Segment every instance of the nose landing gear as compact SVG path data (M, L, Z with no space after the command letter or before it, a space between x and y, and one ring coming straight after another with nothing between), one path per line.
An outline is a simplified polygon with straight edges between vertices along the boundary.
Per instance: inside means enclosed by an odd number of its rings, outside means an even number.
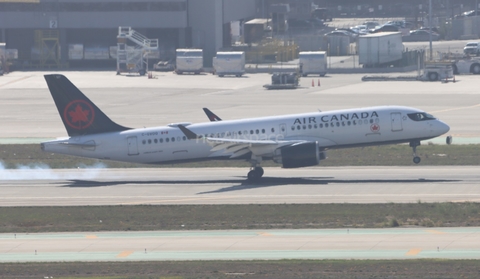
M413 157L414 155L413 161L415 164L419 164L421 162L421 158L417 156L416 151L416 147L420 145L421 145L420 141L413 141L409 144L411 148L412 146L413 152Z

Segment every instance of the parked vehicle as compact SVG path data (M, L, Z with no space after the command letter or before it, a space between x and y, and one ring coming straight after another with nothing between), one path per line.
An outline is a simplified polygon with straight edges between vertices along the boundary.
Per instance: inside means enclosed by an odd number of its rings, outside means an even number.
M350 32L342 30L336 30L329 32L324 35L325 36L341 36L348 37L350 42L350 43L354 42L357 36Z
M379 26L381 25L376 21L367 21L365 22L361 25L365 25L367 30L375 29L378 25Z
M153 66L154 70L157 71L172 71L176 68L175 67L173 60L167 60L165 61L160 61Z
M479 56L480 54L480 43L478 42L469 42L465 45L464 50L464 54L468 55L472 55Z
M213 58L213 65L215 72L219 77L223 77L225 75L234 75L240 78L245 72L245 53L242 51L238 51L234 52L217 52L216 57Z
M370 33L390 32L397 32L399 31L399 27L395 25L386 24L378 27L370 31Z
M316 74L321 76L325 76L327 72L327 55L325 51L306 51L299 53L300 74L301 74L305 77L311 74Z
M367 68L372 67L384 67L394 65L402 59L403 49L402 37L400 32L382 32L382 33L359 36L357 44L359 57L359 64L360 64Z
M193 73L198 74L203 71L203 49L176 49L176 67L175 71L177 74L181 74L185 72L189 72Z
M423 75L421 77L422 80L435 81L443 80L448 79L452 79L453 77L454 71L452 65L448 63L439 62L430 62L432 63L427 62L423 71Z
M440 39L440 35L432 31L426 30L412 30L414 31L410 31L409 35L405 36L403 36L403 41L409 41L407 42L418 41L429 41L430 39L430 32L432 35L432 41L437 41Z

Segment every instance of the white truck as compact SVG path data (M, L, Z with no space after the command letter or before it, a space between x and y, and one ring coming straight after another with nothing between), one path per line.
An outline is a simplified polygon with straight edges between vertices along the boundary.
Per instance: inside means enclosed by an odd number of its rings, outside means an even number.
M327 72L327 53L324 51L306 51L302 52L299 52L299 68L300 73L305 77L311 74L316 74L321 76L325 76Z
M178 74L182 74L185 72L190 72L196 74L200 74L203 70L203 49L176 49L176 65L175 72Z
M480 74L480 58L475 58L471 57L473 58L467 58L456 60L453 65L453 70L454 74L476 74L476 75Z
M358 50L359 62L364 68L379 67L386 67L397 64L402 59L403 49L402 36L400 32L383 32L379 33L375 33L357 37L357 46Z
M234 52L217 52L215 57L213 59L213 65L216 76L222 77L225 75L234 75L237 77L241 77L245 72L245 53L242 51L238 51Z

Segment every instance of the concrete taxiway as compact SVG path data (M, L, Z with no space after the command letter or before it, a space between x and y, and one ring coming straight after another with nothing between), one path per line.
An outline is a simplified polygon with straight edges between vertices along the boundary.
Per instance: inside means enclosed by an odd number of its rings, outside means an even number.
M413 166L411 167L319 167L290 170L278 168L266 168L264 177L260 183L251 184L246 181L246 168L185 168L111 169L27 170L0 170L0 205L5 206L63 206L88 205L151 204L263 204L286 203L378 203L447 202L480 201L480 166L445 166L441 167L425 166Z
M456 83L407 81L361 82L362 74L329 74L325 77L313 77L301 78L301 88L293 90L264 90L263 85L269 83L272 77L268 74L249 74L241 78L228 77L222 78L209 74L195 75L176 75L172 73L153 73L157 78L153 79L137 76L115 75L115 72L79 72L70 71L61 73L68 78L106 113L111 119L122 125L135 128L159 126L174 122L203 122L208 121L201 107L208 107L223 119L236 119L266 116L352 108L382 105L403 105L422 109L448 123L451 127L450 133L454 138L454 143L480 143L480 128L477 117L480 113L478 75L464 75L456 77ZM0 142L35 142L21 139L34 139L38 142L46 138L65 137L66 132L42 75L53 72L13 72L0 78ZM438 143L445 143L445 137L439 139Z
M346 229L310 230L221 231L168 231L136 232L91 232L69 233L27 234L0 234L0 262L35 262L84 261L143 261L166 260L243 260L258 259L262 260L273 259L413 259L426 258L449 259L480 259L480 228L407 228L385 229Z

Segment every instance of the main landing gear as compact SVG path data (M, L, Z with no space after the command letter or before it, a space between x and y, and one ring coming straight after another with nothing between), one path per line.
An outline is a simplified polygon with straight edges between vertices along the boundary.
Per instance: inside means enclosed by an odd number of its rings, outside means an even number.
M416 147L420 145L421 145L420 141L413 141L409 144L411 148L412 146L413 152L413 161L415 164L419 164L421 162L421 158L417 156L416 151Z
M252 155L251 161L250 161L252 166L250 171L248 173L247 177L249 182L255 182L259 180L263 176L264 172L263 168L260 165L262 159L261 157L257 157L254 155Z
M258 166L256 167L252 167L250 171L248 173L247 178L248 176L248 181L253 182L259 181L262 176L263 176L264 172L263 168Z

